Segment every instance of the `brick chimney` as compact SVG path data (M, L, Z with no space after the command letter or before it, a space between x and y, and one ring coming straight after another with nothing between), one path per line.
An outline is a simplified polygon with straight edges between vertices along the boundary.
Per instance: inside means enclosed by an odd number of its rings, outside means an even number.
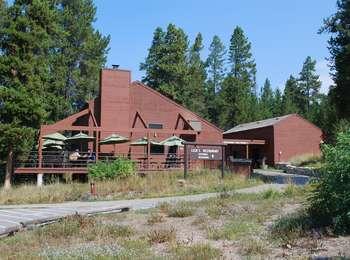
M111 69L102 69L100 77L100 121L100 126L108 129L127 128L129 127L130 94L131 72L126 70L121 70L115 68Z

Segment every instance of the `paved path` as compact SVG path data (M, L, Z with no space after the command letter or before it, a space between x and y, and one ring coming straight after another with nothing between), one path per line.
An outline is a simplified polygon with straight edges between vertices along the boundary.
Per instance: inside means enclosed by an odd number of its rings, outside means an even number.
M288 174L281 171L266 170L258 169L254 169L254 174L255 176L260 178L264 181L272 182L278 184L287 184L292 183L296 185L303 185L307 184L310 180L309 176L293 174Z
M202 194L156 198L127 200L107 201L81 202L70 202L51 204L39 204L17 205L0 205L0 236L4 236L20 230L26 228L37 225L46 224L67 216L76 214L89 215L104 213L120 212L124 210L131 210L148 209L156 207L159 203L166 202L193 201L198 201L218 196L219 193L206 193ZM264 184L258 186L236 190L237 193L257 193L272 189L282 190L286 186L283 184Z

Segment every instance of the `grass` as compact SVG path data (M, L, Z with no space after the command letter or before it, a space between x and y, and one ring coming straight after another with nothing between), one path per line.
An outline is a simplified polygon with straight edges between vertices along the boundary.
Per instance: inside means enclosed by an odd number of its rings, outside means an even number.
M175 259L190 260L196 260L215 259L219 259L221 253L219 249L213 247L209 244L194 244L196 245L188 246L178 245L172 248L172 252L175 256Z
M323 164L323 160L321 155L308 154L304 154L306 155L297 156L291 159L290 161L292 165L297 166L303 167L320 168Z
M120 180L114 181L106 181L96 182L97 197L90 198L89 194L90 188L89 183L73 183L69 184L55 183L47 185L39 188L34 185L23 185L15 187L8 191L0 189L0 204L15 204L38 203L57 203L67 201L76 201L85 199L102 200L124 199L145 198L164 196L195 194L206 192L217 192L253 186L261 184L261 181L254 179L247 179L241 176L227 173L223 182L220 178L220 173L217 171L210 171L204 170L191 173L186 181L180 184L179 182L183 177L183 172L160 172L147 174L145 177L135 176Z
M156 243L160 243L171 242L175 240L176 238L176 232L174 228L172 227L168 228L162 228L151 230L147 235L148 241L153 244Z
M260 194L242 194L232 193L194 202L180 202L175 204L163 203L155 209L121 213L105 214L92 217L85 217L77 215L63 219L58 222L39 228L18 233L11 237L0 239L0 245L1 259L137 259L221 259L234 254L231 258L256 258L260 259L269 258L275 246L281 246L288 242L294 237L298 237L305 227L304 220L300 219L300 215L288 215L279 218L283 209L290 204L300 203L305 198L305 190L291 185L283 192L267 191ZM270 232L265 221L270 221L273 216L274 221Z
M191 216L194 214L195 210L190 204L185 202L180 202L182 203L177 203L177 204L173 206L168 209L168 215L169 217L173 217L182 218Z

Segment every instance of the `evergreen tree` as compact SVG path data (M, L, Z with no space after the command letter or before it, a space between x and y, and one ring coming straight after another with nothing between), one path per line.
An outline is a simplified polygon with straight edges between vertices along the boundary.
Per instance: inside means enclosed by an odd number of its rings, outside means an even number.
M260 116L256 113L257 109L256 86L255 80L256 66L251 53L251 45L245 36L243 31L240 27L236 27L231 38L229 52L229 61L231 68L229 75L224 81L222 94L223 108L222 114L220 120L221 124L224 128L233 126L237 124L256 120Z
M162 83L162 72L159 68L159 61L163 58L164 48L165 34L161 28L157 27L153 35L152 43L147 56L145 62L140 64L140 70L144 70L147 74L143 77L142 81L149 86L159 91L160 86Z
M205 63L201 60L200 53L203 49L202 38L202 34L198 33L193 44L190 49L189 58L189 70L187 90L187 97L185 101L185 106L191 110L201 115L205 115L205 111L206 107L204 103L205 101L205 82L206 78Z
M333 72L332 76L335 84L330 90L331 103L335 105L338 114L340 118L344 118L350 120L350 43L350 2L347 0L338 0L337 3L338 10L334 15L324 21L324 26L321 31L330 33L332 35L328 42L330 52L331 68Z
M262 89L262 91L260 99L260 109L261 117L264 118L269 118L273 116L274 105L274 95L273 91L271 87L271 84L268 78L267 78Z
M252 96L250 91L250 87L248 83L240 80L232 76L229 76L224 80L221 95L222 101L223 99L222 111L220 115L220 125L223 129L227 129L232 127L238 124L253 121L255 120L254 113L254 107L252 107L253 101L254 96Z
M214 92L216 93L220 92L222 83L224 79L225 75L225 63L224 65L225 60L226 50L224 45L221 41L219 37L215 35L209 48L209 54L206 63L208 77L208 81L213 87Z
M301 111L300 109L301 104L302 106L303 96L299 88L298 82L296 78L291 75L290 75L289 79L286 82L282 99L283 114L299 113Z
M188 65L187 61L188 45L187 37L183 30L172 24L169 24L163 40L161 33L156 31L150 51L151 52L147 57L144 63L141 64L141 69L146 71L146 75L143 81L152 83L157 82L152 86L164 94L182 104L187 104L186 98L188 97L186 86L188 82ZM159 44L154 44L156 41L156 36L159 37ZM157 56L157 60L152 58Z
M321 85L321 80L320 82L319 77L316 73L316 61L312 60L310 56L308 56L305 61L302 68L302 71L300 72L299 85L304 97L304 103L302 109L302 110L306 116L309 113L311 104L317 101L317 99Z
M45 115L43 108L41 99L33 95L23 87L17 88L0 87L0 102L1 106L0 113L0 158L6 158L5 183L4 187L6 189L10 188L11 184L12 170L13 160L19 156L33 148L34 140L36 129L40 124Z
M91 0L56 0L59 23L63 32L64 32L56 42L60 45L53 61L53 70L56 72L51 84L58 90L58 94L68 100L73 111L65 111L70 113L77 109L80 109L85 103L98 95L99 85L99 75L100 69L105 65L110 37L102 36L100 32L94 29L93 24L96 14L96 8Z
M282 103L283 101L281 92L279 88L277 88L274 93L274 99L272 111L273 111L273 116L275 117L283 115L283 105Z
M226 51L225 47L218 36L214 36L209 48L209 53L208 57L206 61L207 74L207 78L205 96L205 101L207 108L206 116L208 120L217 125L219 124L219 116L221 109L221 103L220 94L222 87L222 83L224 79L225 75L225 65L224 63L225 59Z
M251 44L248 39L245 35L243 29L237 26L234 31L231 37L229 51L229 61L231 68L230 73L235 77L240 80L249 82L251 88L253 93L256 93L255 86L256 88L256 65L251 52Z

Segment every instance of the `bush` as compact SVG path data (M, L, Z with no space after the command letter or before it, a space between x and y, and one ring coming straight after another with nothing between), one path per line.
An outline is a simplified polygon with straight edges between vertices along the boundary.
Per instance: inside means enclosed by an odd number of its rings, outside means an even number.
M319 225L331 225L336 233L350 233L350 148L350 130L338 134L335 145L325 145L322 147L325 160L325 164L321 169L321 175L319 180L314 184L315 186L309 198L310 205L309 210L312 217L316 220Z
M169 208L168 215L170 217L183 218L188 217L193 215L195 211L195 209L187 203L185 202L180 202Z
M134 162L128 159L123 158L119 158L115 160L110 162L98 162L95 164L88 167L88 171L89 177L95 180L105 180L116 179L125 178L135 174L135 167Z
M150 231L147 235L148 241L151 243L162 243L174 241L176 238L176 232L174 228L173 227L169 227L171 228L158 229Z

